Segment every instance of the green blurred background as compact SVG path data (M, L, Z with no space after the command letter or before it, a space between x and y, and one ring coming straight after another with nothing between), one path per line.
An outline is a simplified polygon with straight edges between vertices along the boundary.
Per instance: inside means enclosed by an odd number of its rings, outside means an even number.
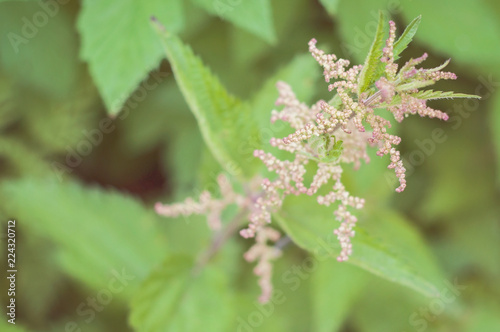
M17 328L7 326L5 314L0 323L1 331L129 331L130 294L167 253L197 254L210 242L210 234L201 218L170 220L157 217L152 213L154 201L177 201L213 185L215 176L220 170L203 141L196 122L176 84L157 37L149 25L149 15L154 15L194 50L232 94L250 100L270 78L294 61L304 61L300 81L292 82L298 96L309 103L329 96L319 68L306 54L308 40L316 37L320 46L356 64L363 61L372 40L379 10L385 11L397 24L399 33L415 17L422 14L422 21L414 41L403 55L403 60L429 52L428 68L453 58L448 69L458 74L457 82L440 82L435 88L480 95L482 100L443 100L430 105L451 115L448 123L414 117L394 128L402 138L401 150L408 169L408 186L403 194L390 194L396 186L390 170L374 175L385 179L379 193L388 197L388 208L402 213L419 230L448 280L467 286L442 312L431 299L363 272L364 287L346 290L348 301L336 305L335 298L350 281L327 278L329 271L308 278L294 291L279 278L293 265L302 263L307 254L292 244L276 264L275 287L285 290L287 300L255 328L246 328L234 317L246 317L256 310L257 286L251 268L241 257L250 243L234 238L216 261L218 269L234 278L228 287L236 307L226 331L500 331L500 91L500 3L490 0L387 1L383 0L261 0L250 6L248 1L162 0L147 1L85 0L81 1L0 1L0 214L3 225L10 218L17 219ZM129 289L117 295L91 318L77 308L99 292L110 277L109 268L119 271L125 266L134 276ZM273 104L255 110L261 123L266 123ZM199 331L182 325L150 331ZM195 320L196 310L188 308L175 315ZM1 283L2 304L6 302L7 281ZM1 238L2 261L6 267L5 237ZM147 229L137 228L134 219L151 224ZM343 308L334 314L328 309L341 304ZM432 314L425 318L426 307ZM209 325L200 331L212 331Z

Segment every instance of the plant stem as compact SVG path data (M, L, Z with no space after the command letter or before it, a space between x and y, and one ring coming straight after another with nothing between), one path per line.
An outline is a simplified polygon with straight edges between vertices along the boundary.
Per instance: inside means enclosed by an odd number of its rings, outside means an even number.
M243 208L227 225L227 226L216 233L209 248L201 254L201 255L193 270L193 274L198 274L202 269L210 260L214 256L215 256L224 243L235 233L236 233L245 219L245 217L248 213L247 209Z

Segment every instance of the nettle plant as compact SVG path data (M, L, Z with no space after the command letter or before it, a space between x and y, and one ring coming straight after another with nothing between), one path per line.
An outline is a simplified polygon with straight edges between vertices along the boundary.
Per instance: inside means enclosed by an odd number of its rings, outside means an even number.
M271 147L288 152L292 158L281 160L272 153L260 148L255 130L250 125L233 130L237 124L251 124L251 109L226 93L222 86L180 40L166 32L156 23L164 37L164 45L178 83L197 119L208 146L223 166L236 164L231 157L235 152L238 141L250 140L255 147L254 157L260 159L267 169L253 174L246 171L249 166L244 163L229 170L234 181L239 181L240 192L235 191L228 176L221 174L217 179L220 189L221 198L215 198L209 191L204 191L197 201L190 197L181 203L164 205L158 202L155 207L158 214L169 217L196 214L206 214L209 227L220 234L230 234L232 230L240 230L239 234L244 238L255 238L255 243L243 256L248 262L257 262L254 272L258 277L262 292L259 301L268 302L272 293L272 261L282 254L282 242L276 245L282 234L273 225L273 216L279 216L286 197L290 195L302 195L315 196L317 204L336 207L329 223L339 243L337 261L347 261L356 250L352 243L358 218L353 210L363 209L365 200L350 193L342 182L343 167L352 163L355 169L361 167L361 161L369 162L368 148L376 148L378 156L389 155L389 168L394 170L400 184L395 190L400 193L406 188L405 169L398 150L401 138L390 131L391 123L385 116L391 114L398 123L411 114L447 121L448 115L427 105L428 100L447 98L479 98L472 95L423 89L441 80L457 79L456 74L441 70L448 65L449 60L438 67L427 69L417 67L428 58L426 53L401 65L397 61L414 36L420 21L420 16L413 20L400 36L396 39L396 24L390 20L388 24L381 13L374 41L363 65L350 66L350 62L318 49L314 38L309 43L309 52L324 70L323 74L333 98L328 101L320 100L310 107L299 101L288 84L280 81L277 85L279 96L275 105L284 107L279 111L272 110L270 122L284 121L295 131L285 137L270 139ZM222 219L223 211L231 204L237 205L240 211L233 222L225 223ZM316 172L306 181L306 172ZM330 189L321 195L319 190L326 187ZM293 240L295 234L287 234ZM241 226L243 222L248 222L247 226ZM228 112L237 116L227 116Z

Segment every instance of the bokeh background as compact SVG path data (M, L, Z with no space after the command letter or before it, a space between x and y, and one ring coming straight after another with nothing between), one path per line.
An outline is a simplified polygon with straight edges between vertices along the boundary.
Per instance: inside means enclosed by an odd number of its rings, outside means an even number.
M414 117L393 128L404 139L400 147L408 169L408 186L403 194L392 193L396 186L390 170L370 174L383 179L381 188L366 191L366 201L377 195L386 197L386 209L402 214L420 234L447 281L462 285L449 302L426 298L413 291L359 270L354 279L341 280L334 271L319 266L318 273L305 274L294 288L280 277L301 264L309 254L291 243L275 265L275 287L284 290L286 301L263 312L255 302L259 292L251 266L241 256L251 243L235 237L217 257L215 267L232 278L222 292L209 285L198 295L204 302L189 306L182 304L185 298L177 297L172 310L154 306L169 324L143 331L215 331L213 321L227 320L226 331L453 331L500 332L500 116L500 4L493 0L386 1L382 0L260 0L257 7L248 5L249 0L172 1L71 1L0 1L0 213L4 235L8 218L17 219L17 326L8 326L5 313L0 322L1 331L133 331L128 321L134 291L167 254L180 253L195 257L209 245L211 236L202 218L163 219L153 214L154 201L175 202L212 187L219 168L202 138L196 122L179 89L148 18L154 15L193 49L232 94L249 101L265 86L275 85L273 79L292 64L297 74L289 76L298 96L309 103L329 96L320 69L307 55L307 41L316 37L320 46L356 64L364 61L381 9L397 23L399 33L415 17L422 14L422 21L414 41L403 55L403 60L428 52L430 56L424 67L433 67L451 58L449 70L458 74L457 82L440 82L435 88L480 95L482 100L442 100L431 105L450 114L448 123ZM131 276L117 292L109 292L109 281L124 268ZM264 124L274 105L262 103L256 113ZM2 306L7 304L7 279L1 278ZM3 271L7 269L5 235L1 239ZM221 299L226 292L233 296L230 314ZM221 318L210 312L200 316L207 307L220 307ZM180 322L200 319L202 328ZM165 287L180 288L180 276ZM88 298L100 298L93 308ZM138 219L149 227L137 226Z

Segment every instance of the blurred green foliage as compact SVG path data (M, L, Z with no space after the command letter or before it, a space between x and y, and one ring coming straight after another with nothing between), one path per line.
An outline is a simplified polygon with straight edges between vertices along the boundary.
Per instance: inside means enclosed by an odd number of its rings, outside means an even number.
M500 5L495 1L329 0L229 0L79 1L48 0L42 1L0 1L0 216L4 233L7 219L17 219L17 318L15 327L0 319L0 331L437 331L494 332L500 330L500 92L500 64ZM223 170L241 179L263 170L251 154L259 145L269 149L268 139L289 133L286 129L268 124L277 94L274 85L279 79L288 82L303 102L330 98L320 69L307 53L307 42L314 36L323 47L357 64L363 62L375 34L379 10L397 22L399 35L415 16L423 16L413 42L401 55L403 61L430 52L426 67L437 66L452 57L450 70L460 76L456 82L440 82L437 89L482 95L482 100L432 101L432 105L450 114L448 123L413 117L392 128L403 138L401 146L408 172L408 188L401 194L394 194L395 176L386 168L387 160L375 157L358 171L346 170L343 178L352 193L368 201L354 245L358 253L349 264L335 262L329 248L331 210L311 206L306 198L287 200L285 210L275 218L275 224L295 239L276 262L273 280L276 292L269 304L262 306L256 300L259 292L252 266L241 257L252 243L237 236L229 239L203 270L193 273L191 268L211 245L213 237L202 217L164 219L153 214L154 201L174 202L208 189L216 194L215 178ZM171 34L160 38L149 21L154 14ZM6 240L2 236L2 266L6 267ZM7 280L2 279L2 304L6 303ZM229 222L235 211L227 211L225 221Z

